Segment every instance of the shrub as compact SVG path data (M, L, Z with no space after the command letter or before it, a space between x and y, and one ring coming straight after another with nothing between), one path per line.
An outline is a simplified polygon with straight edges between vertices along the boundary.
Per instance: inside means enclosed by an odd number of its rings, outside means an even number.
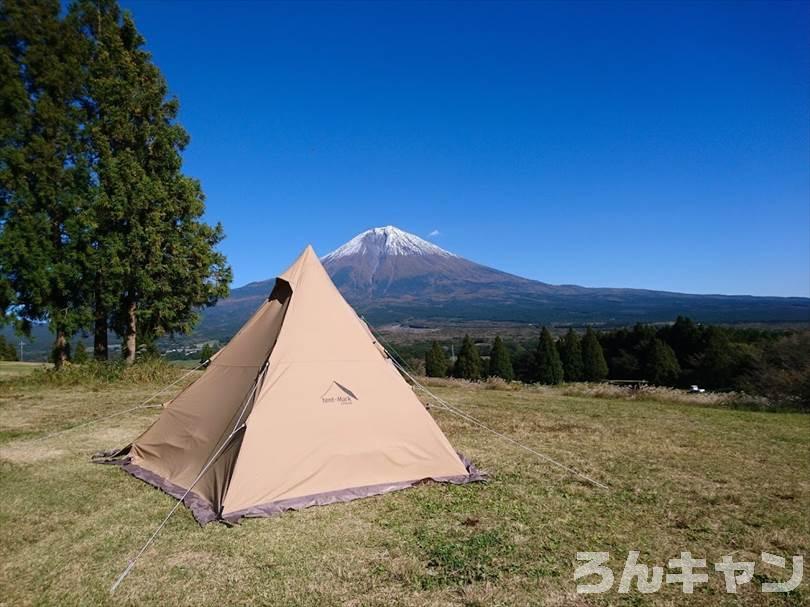
M188 371L172 365L163 359L157 358L148 358L138 361L131 366L122 361L113 361L109 362L91 361L81 365L69 364L59 369L54 368L38 369L27 375L7 380L17 383L40 385L65 386L122 383L144 383L167 384L177 379Z
M76 364L85 364L88 360L88 356L86 348L83 342L79 341L75 347L71 361Z
M489 376L483 384L483 387L488 390L509 391L517 391L521 389L521 384L515 382L507 381L500 377L494 376Z
M764 397L759 397L740 392L719 392L691 393L683 390L657 386L646 386L637 389L605 383L578 383L564 385L559 392L567 396L608 399L634 400L667 403L763 410L776 409L776 405Z

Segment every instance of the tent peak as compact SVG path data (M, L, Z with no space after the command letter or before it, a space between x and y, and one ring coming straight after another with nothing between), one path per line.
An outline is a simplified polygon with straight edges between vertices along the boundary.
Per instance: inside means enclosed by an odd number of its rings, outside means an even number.
M289 283L294 287L298 285L298 283L305 274L321 274L325 280L330 281L329 277L312 245L307 245L297 258L278 278Z

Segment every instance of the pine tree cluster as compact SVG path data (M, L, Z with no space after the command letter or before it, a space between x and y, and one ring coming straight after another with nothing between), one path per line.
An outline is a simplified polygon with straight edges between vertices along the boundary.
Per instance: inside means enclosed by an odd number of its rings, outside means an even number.
M590 329L582 340L572 329L561 339L555 340L550 331L543 326L537 344L530 352L515 342L508 345L501 336L496 336L490 345L486 343L477 344L469 335L465 335L454 361L448 355L450 348L434 340L424 354L425 374L430 377L444 377L448 376L475 381L489 377L501 378L508 382L516 379L529 383L559 384L564 381L599 381L607 377L607 368L597 336Z
M596 331L590 327L578 332L571 327L556 340L549 329L543 327L536 341L506 341L498 335L491 343L483 339L476 341L466 335L454 361L450 356L457 346L433 341L424 355L426 375L433 377L453 376L470 380L498 377L529 383L598 382L608 379L646 381L652 384L687 388L693 384L716 390L740 390L783 400L791 405L810 408L810 331L752 329L700 325L685 317L678 317L672 325L654 326L639 324L630 329Z

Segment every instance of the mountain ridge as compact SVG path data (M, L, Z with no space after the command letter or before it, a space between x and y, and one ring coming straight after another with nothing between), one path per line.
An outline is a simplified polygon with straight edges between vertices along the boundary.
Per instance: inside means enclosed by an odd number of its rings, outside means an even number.
M357 311L376 323L423 321L451 323L472 321L579 325L588 324L624 325L639 322L665 322L674 320L679 314L691 316L697 321L720 323L763 322L810 322L810 298L711 294L694 294L642 289L607 287L586 287L572 284L556 285L526 278L470 261L421 238L392 226L384 226L364 231L321 258L336 286ZM226 338L240 326L272 289L274 278L233 289L230 297L204 312L197 334Z

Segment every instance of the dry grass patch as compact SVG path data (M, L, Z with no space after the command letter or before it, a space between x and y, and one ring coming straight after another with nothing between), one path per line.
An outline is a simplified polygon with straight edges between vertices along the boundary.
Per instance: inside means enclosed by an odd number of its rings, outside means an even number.
M1 361L0 362L0 380L16 378L33 372L39 370L43 370L50 368L51 364L35 362Z
M58 458L66 453L65 449L60 448L49 445L31 444L20 443L22 444L15 444L10 447L0 447L0 459L8 460L13 463L36 463Z
M789 597L762 594L754 584L737 597L726 594L716 573L687 600L670 584L654 595L576 595L573 579L574 554L582 550L609 550L613 569L619 571L629 550L640 550L643 563L662 565L686 549L713 562L725 554L756 560L762 550L784 555L809 554L810 531L810 416L790 413L763 413L648 399L591 396L554 389L489 389L485 386L442 380L432 383L432 390L488 425L610 485L610 491L597 489L439 408L430 410L455 447L493 477L487 485L449 486L432 484L350 503L293 512L271 519L249 520L233 528L213 524L201 529L185 509L179 510L112 600L107 589L175 501L112 467L88 464L93 451L127 444L158 415L158 410L145 410L34 443L49 432L137 404L156 389L154 384L53 386L45 383L0 384L0 599L2 605L355 605L359 606L488 605L807 605L807 581Z
M708 392L700 393L659 386L643 386L636 389L604 383L575 383L563 385L554 389L563 395L605 399L636 400L642 401L703 406L740 407L766 409L771 406L767 399L736 392Z

